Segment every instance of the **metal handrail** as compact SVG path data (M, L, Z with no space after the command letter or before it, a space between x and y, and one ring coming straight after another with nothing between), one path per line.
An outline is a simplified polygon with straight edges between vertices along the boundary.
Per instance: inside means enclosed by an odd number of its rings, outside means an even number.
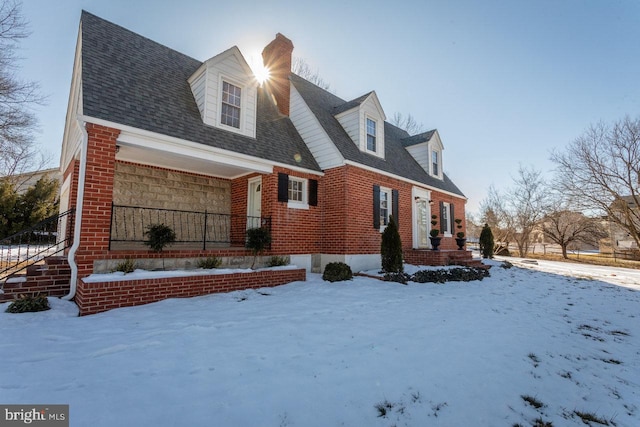
M76 210L72 209L60 214L52 216L40 222L29 228L4 238L0 239L0 282L4 282L8 277L21 271L47 257L59 254L71 245L74 213Z

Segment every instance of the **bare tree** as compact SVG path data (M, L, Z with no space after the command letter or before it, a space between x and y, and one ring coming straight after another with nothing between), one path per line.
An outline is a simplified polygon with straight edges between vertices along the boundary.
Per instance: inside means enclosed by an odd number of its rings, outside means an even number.
M546 197L548 192L540 171L530 167L524 167L520 165L518 175L513 179L514 186L501 193L492 186L489 190L488 198L481 204L483 219L494 231L496 245L504 244L508 247L511 238L517 244L520 256L527 256L531 235L539 221L544 215L546 211ZM496 247L496 254L499 254L500 247Z
M33 141L33 132L36 126L36 119L34 114L30 109L33 105L42 102L42 98L38 93L38 84L33 82L23 82L17 76L17 65L18 59L15 54L19 41L28 36L27 24L21 13L21 4L14 0L0 0L0 176L12 176L30 170L43 167L46 162L45 157L39 156Z
M313 71L308 64L305 59L298 57L294 57L292 65L292 72L316 85L323 89L330 91L330 84L325 81L320 75L318 70Z
M489 188L487 197L481 202L480 209L480 222L489 225L494 236L494 253L499 255L508 249L510 243L513 239L515 234L515 227L513 218L510 213L505 208L504 195L499 192L492 184Z
M418 123L414 117L410 113L406 116L400 113L396 112L390 123L406 131L411 135L415 135L420 133L425 132L426 128L422 123Z
M552 198L554 202L546 215L541 221L541 226L544 236L561 247L563 258L567 259L567 248L571 245L577 243L582 243L597 246L600 239L604 238L608 235L602 227L599 219L586 216L581 212L571 209L571 205L568 199L562 193L558 193Z
M569 145L564 152L553 152L551 160L557 164L558 182L560 189L579 203L582 209L606 215L610 221L625 230L634 241L640 246L640 156L640 117L633 119L628 116L612 125L601 123L591 126L580 136Z

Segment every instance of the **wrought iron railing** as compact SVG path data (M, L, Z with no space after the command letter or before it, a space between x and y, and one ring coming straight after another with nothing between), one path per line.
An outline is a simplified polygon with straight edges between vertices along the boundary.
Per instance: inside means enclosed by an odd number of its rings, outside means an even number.
M71 245L72 237L74 210L70 210L48 218L25 230L7 237L0 239L0 283L10 276L19 272L49 256L58 255Z
M112 210L110 240L110 249L115 242L130 243L139 243L147 240L145 233L149 225L156 224L164 224L170 227L176 233L176 243L188 243L197 244L204 249L209 249L223 245L235 245L244 246L246 237L246 230L250 228L265 227L271 231L271 219L267 217L260 217L214 213L197 211L176 210L117 205L112 205Z

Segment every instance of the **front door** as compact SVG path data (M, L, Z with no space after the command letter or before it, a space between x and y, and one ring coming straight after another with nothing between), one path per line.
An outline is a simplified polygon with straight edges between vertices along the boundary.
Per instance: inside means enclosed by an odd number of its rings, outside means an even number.
M417 240L416 243L418 248L429 248L429 230L430 222L429 211L430 213L429 204L429 200L420 197L416 199L416 208L415 227Z
M248 191L247 214L247 229L252 228L261 227L261 176L248 181Z

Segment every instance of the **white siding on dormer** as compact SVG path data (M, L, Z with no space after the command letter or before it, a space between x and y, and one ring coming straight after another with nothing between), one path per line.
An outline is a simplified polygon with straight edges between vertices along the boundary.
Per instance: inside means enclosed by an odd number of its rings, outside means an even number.
M205 104L206 90L206 68L202 67L199 71L199 74L195 76L191 83L191 89L201 115L204 121Z
M429 141L407 147L406 149L425 171L430 175L443 180L443 152L444 148L438 133L436 130ZM438 174L434 174L432 168L432 152L437 150L439 158L439 167Z
M364 149L363 141L362 139L363 133L363 129L361 125L361 117L360 113L359 108L355 108L344 112L336 116L336 118L342 126L354 143L362 150ZM366 138L364 143L366 144Z
M384 122L386 118L374 91L359 105L349 110L343 112L335 116L344 129L352 140L361 151L384 158L385 147L384 144ZM376 153L367 150L367 144L366 121L368 118L376 122Z
M322 127L317 119L293 85L291 85L290 110L290 118L294 125L306 144L322 170L342 165L344 160L338 150Z
M205 124L241 134L255 138L256 132L257 90L258 85L255 77L237 47L234 47L206 61L201 68L189 78L191 89ZM239 129L231 126L227 126L221 123L221 93L223 80L227 82L241 88L241 102L240 109L241 113Z

